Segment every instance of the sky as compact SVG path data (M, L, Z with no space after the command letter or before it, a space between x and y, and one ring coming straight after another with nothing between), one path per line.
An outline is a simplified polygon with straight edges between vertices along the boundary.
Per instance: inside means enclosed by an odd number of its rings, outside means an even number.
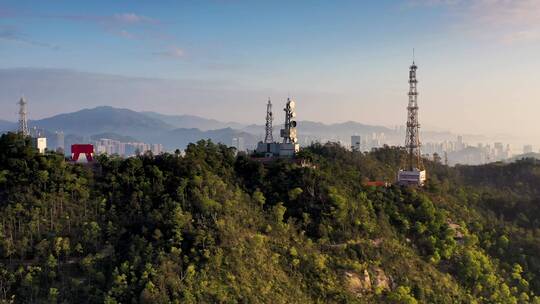
M0 91L1 119L16 121L16 102L23 93L28 100L31 119L102 105L107 105L172 114L192 114L227 121L263 123L266 99L270 96L278 110L289 95L297 101L299 119L329 123L350 121L389 126L404 125L406 118L408 69L415 49L415 60L418 65L420 120L425 129L489 135L504 134L540 144L540 27L540 0L431 0L359 1L323 0L267 1L215 0L149 1L0 0Z

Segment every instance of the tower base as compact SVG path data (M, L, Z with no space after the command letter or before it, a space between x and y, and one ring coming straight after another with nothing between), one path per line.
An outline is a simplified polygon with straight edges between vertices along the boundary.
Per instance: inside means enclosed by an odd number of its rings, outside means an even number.
M424 170L415 169L411 171L399 170L401 171L398 172L397 181L399 185L406 186L417 186L421 187L424 186L426 179L426 171Z

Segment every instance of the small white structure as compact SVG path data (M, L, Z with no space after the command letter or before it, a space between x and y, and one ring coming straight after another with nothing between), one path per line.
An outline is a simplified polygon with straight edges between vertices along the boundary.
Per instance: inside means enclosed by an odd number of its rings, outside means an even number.
M421 170L415 169L411 171L400 170L398 173L397 181L398 179L398 184L404 186L420 186L420 187L424 186L426 179L426 170Z
M35 137L37 138L33 138L35 148L38 149L39 153L41 154L45 153L45 151L47 147L47 141L46 137Z

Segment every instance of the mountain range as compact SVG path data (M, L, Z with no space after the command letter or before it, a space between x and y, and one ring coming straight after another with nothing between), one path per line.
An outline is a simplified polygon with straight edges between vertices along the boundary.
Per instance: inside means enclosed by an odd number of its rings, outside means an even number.
M105 106L101 106L69 113L65 113L42 119L29 121L29 126L44 130L46 135L49 139L49 147L56 147L55 131L63 131L65 135L66 145L82 141L99 138L125 139L129 138L149 143L162 143L166 150L182 149L189 143L204 139L208 139L230 145L234 138L241 137L246 148L254 148L257 142L264 137L264 125L247 125L235 122L226 122L190 115L170 115L153 112L139 112L128 109ZM368 125L350 121L342 123L328 124L311 121L298 121L300 144L308 144L315 141L337 141L348 142L353 134L360 135L369 138L374 134L384 133L385 142L399 144L403 138L402 131L396 130L381 126ZM453 135L448 132L424 132L424 138L443 139L452 139ZM17 129L17 122L0 121L0 131L8 131ZM279 124L274 123L274 139L278 140Z

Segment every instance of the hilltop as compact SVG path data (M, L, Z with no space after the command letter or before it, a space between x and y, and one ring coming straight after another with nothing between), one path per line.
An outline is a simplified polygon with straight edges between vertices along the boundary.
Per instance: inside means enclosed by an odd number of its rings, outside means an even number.
M0 276L4 292L0 296L4 300L14 297L16 302L143 303L167 303L177 301L184 303L216 302L283 303L299 302L340 303L539 303L540 283L539 232L540 198L536 186L540 180L540 164L531 161L483 166L460 166L452 168L426 160L430 179L425 189L364 187L367 180L392 180L404 151L387 147L367 154L349 152L335 144L313 145L302 150L299 156L314 164L305 168L288 162L279 162L266 166L242 156L235 157L232 149L207 141L189 145L184 156L176 154L150 155L124 159L99 156L95 168L69 164L58 154L39 155L20 136L9 134L0 137L0 214L2 218L0 252Z

